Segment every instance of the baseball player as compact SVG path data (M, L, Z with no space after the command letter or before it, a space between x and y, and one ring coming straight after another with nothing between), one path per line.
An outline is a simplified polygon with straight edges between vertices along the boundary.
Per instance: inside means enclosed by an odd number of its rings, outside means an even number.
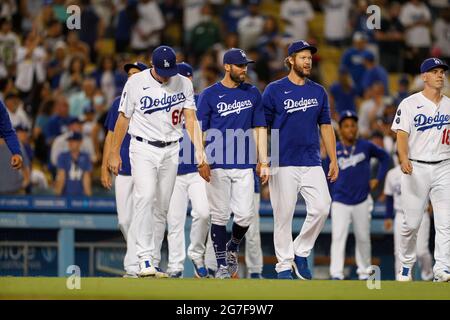
M122 161L122 166L114 183L119 227L126 241L127 248L124 260L124 268L126 272L125 277L136 278L139 270L138 259L136 253L136 233L129 230L134 213L133 200L133 181L131 175L131 167L129 157L130 134L126 134L120 149L120 154ZM101 169L101 181L103 186L109 190L112 188L112 178L107 165L107 156L110 152L114 129L119 114L118 107L119 109L120 95L114 99L114 100L109 110L104 124L108 132L105 138L103 153L103 157ZM130 63L124 65L124 70L129 77L148 68L148 66L140 62Z
M400 243L401 235L401 227L404 220L404 215L401 202L401 179L402 173L400 165L397 166L388 171L385 182L384 191L386 198L385 230L391 230L392 226L392 219L394 219L394 230L393 228L394 241L395 271L396 279L398 279L400 273L401 265L399 258ZM421 271L421 276L422 280L429 281L433 279L432 258L429 248L430 218L427 209L423 217L417 235L416 253Z
M176 177L178 164L179 140L182 136L182 115L184 115L187 130L195 146L195 153L200 175L209 182L210 172L203 148L200 128L196 118L192 83L186 78L178 74L174 49L167 46L160 46L153 51L152 58L153 68L136 74L130 77L125 85L121 98L118 119L115 126L112 145L108 163L110 169L116 176L122 165L120 154L120 148L127 130L131 137L129 150L133 188L135 214L130 228L136 231L136 244L140 270L138 275L142 277L153 276L158 272L152 260L156 240L153 231L154 224L166 220L167 213Z
M278 131L279 139L279 160L274 159L275 155L271 154L271 167L275 167L269 181L269 186L274 217L274 242L277 259L276 271L279 279L293 279L291 270L293 266L298 279L311 279L312 276L307 264L307 259L319 234L323 227L328 215L331 201L325 175L321 165L319 131L322 137L327 153L331 160L328 174L328 178L333 182L337 179L339 170L336 158L336 141L330 118L330 111L327 93L323 87L307 78L311 74L312 62L312 55L318 50L304 41L295 41L288 48L288 56L285 61L290 71L288 76L269 84L263 94L263 103L265 110L267 124L272 128L272 135ZM299 235L293 243L292 236L292 221L299 191L305 200L307 209L307 216Z
M204 259L209 228L210 221L210 217L208 201L206 194L206 182L197 174L197 166L195 163L193 146L185 130L183 137L180 143L180 161L174 188L169 207L167 218L168 232L167 237L169 254L167 271L170 277L177 278L182 277L184 268L184 261L186 256L185 247L185 235L184 235L186 215L189 200L191 201L192 207L191 213L192 221L190 235L190 242L187 253L193 264L196 278L204 278L208 277L208 271ZM192 67L188 64L183 62L178 64L178 73L192 81L193 73ZM195 101L199 97L195 94Z
M358 138L358 117L354 111L347 110L341 113L339 121L339 130L341 139L337 144L336 150L340 174L338 179L331 187L332 202L331 206L332 230L331 253L330 274L332 279L339 280L344 280L344 268L345 250L349 226L352 222L356 243L355 253L357 266L357 273L360 280L365 280L369 277L371 261L371 247L370 232L371 212L373 208L373 201L370 195L370 191L376 188L381 180L382 182L389 167L390 158L387 152L369 141ZM377 158L380 163L376 179L370 179L370 162L372 158Z
M404 222L402 226L399 255L402 268L398 277L398 281L412 281L411 269L416 259L416 243L417 235L429 198L433 207L435 227L435 250L434 254L435 262L433 269L435 282L450 282L450 197L448 196L450 188L450 127L450 99L442 93L445 75L449 65L436 58L430 58L423 61L420 67L421 77L424 83L424 89L404 99L400 104L391 128L396 132L399 159L402 172L401 183L401 201L404 213Z
M15 131L12 126L6 107L2 101L0 101L0 138L4 139L12 155L11 160L11 165L14 169L18 170L22 167L23 161L22 154L20 149L20 145Z
M217 263L216 278L225 279L237 276L238 268L238 255L239 245L246 233L253 218L254 212L254 203L253 199L254 185L253 169L257 159L261 164L261 176L263 183L267 182L269 173L267 161L267 133L260 93L256 87L244 82L247 71L247 64L254 62L248 59L244 51L235 47L225 52L223 60L225 75L221 81L205 89L200 95L198 101L198 117L201 122L203 131L207 131L207 146L208 156L212 158L211 162L211 182L206 188L211 214L211 236L213 241ZM226 226L232 211L234 214L231 239L227 242ZM256 149L252 127L256 132Z

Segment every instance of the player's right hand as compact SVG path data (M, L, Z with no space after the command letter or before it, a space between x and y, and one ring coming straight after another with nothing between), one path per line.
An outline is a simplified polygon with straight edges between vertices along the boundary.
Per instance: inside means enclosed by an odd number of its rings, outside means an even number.
M11 167L12 165L13 169L18 170L22 168L23 160L22 156L19 154L14 154L11 158Z
M412 174L413 168L411 161L409 159L402 162L401 163L401 169L404 174Z
M111 172L116 176L117 176L120 169L121 169L122 163L121 159L120 154L115 152L111 152L111 153L108 160L108 167Z
M384 222L384 228L386 231L390 231L392 229L393 221L392 219L385 219Z
M102 166L101 169L101 182L104 188L111 190L112 186L112 180L110 171L109 171L107 166Z
M210 168L209 164L207 162L203 162L202 164L198 166L198 170L200 175L203 179L209 183L211 175Z

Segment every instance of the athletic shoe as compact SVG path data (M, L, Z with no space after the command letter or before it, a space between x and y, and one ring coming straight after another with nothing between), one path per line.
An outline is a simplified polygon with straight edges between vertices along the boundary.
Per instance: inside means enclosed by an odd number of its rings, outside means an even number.
M169 277L168 273L164 272L161 268L157 267L155 267L156 271L155 276L157 278L167 278Z
M307 259L306 257L302 257L295 255L294 259L294 263L293 265L295 273L298 278L302 280L311 280L312 276L310 271L308 267Z
M283 280L293 280L292 271L290 270L284 270L286 271L282 271L278 273L277 274L277 278Z
M450 272L446 270L444 270L444 271L436 273L434 277L433 282L450 282Z
M411 270L411 269L406 267L402 267L402 269L397 276L397 281L403 282L407 282L412 281Z
M211 278L215 278L216 270L214 270L210 268L208 268L207 270L208 272L208 276L206 277Z
M206 278L208 275L208 271L205 266L201 263L197 263L193 260L192 259L193 266L194 264L194 269L195 277L198 278Z
M174 272L170 272L169 275L170 278L183 278L183 274L182 271L176 271Z
M250 273L250 279L264 279L261 273Z
M149 260L146 260L141 263L140 264L140 270L138 276L140 277L144 277L155 276L155 275L157 272L156 268L153 266L151 264Z
M227 247L226 255L226 259L228 267L229 273L233 279L238 277L238 252L236 251L232 251L228 250L228 247L230 242L228 242L226 247Z
M215 275L215 278L218 279L230 279L231 277L229 271L228 272L228 267L221 264Z

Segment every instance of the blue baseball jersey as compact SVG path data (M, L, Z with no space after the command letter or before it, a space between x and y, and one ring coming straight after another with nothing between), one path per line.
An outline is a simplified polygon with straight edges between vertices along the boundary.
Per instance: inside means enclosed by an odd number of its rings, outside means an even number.
M4 139L10 151L13 155L16 154L22 155L18 139L15 131L12 126L6 107L2 101L0 101L0 138Z
M71 196L81 196L85 195L83 189L83 185L82 181L84 173L92 171L92 164L90 158L88 154L81 151L77 159L72 159L71 155L69 151L60 154L58 158L57 167L59 169L63 169L65 172L65 184L63 190L62 195Z
M179 164L177 174L180 175L196 172L198 171L197 166L197 162L195 158L195 149L184 126L183 131L183 136L180 140ZM194 97L195 104L197 105L198 99L197 93Z
M131 175L131 166L129 156L130 136L127 132L120 148L120 154L122 162L122 167L119 171L119 175L127 175L127 176ZM115 125L118 118L119 112L118 112L120 101L121 96L117 96L114 100L108 112L104 125L107 130L114 132Z
M370 192L370 186L369 184L371 171L370 168L370 159L374 157L378 159L380 163L376 178L380 181L383 180L388 170L390 157L386 151L367 140L358 139L352 147L345 146L340 142L337 143L336 149L339 168L339 176L336 182L329 185L333 201L349 205L356 205L366 200ZM327 163L329 163L329 158L326 159Z
M255 142L253 136L252 128L257 127L265 127L266 123L259 90L255 86L245 83L240 84L237 88L229 88L218 82L204 90L200 95L198 101L198 109L197 114L203 131L208 131L206 147L209 162L212 169L216 168L233 169L242 169L253 168L256 163L256 151Z
M330 86L330 93L334 99L336 112L339 114L346 110L351 110L356 112L356 107L355 100L358 96L355 88L352 87L349 92L346 92L340 83L336 82Z
M265 90L262 97L267 124L272 127L272 139L274 139L273 129L279 129L279 148L278 155L271 154L271 161L272 165L276 165L277 160L280 166L321 166L319 131L319 125L331 123L330 114L330 110L327 93L322 86L308 79L306 80L305 84L300 86L293 83L286 77L268 84ZM274 156L279 156L279 158L274 160Z

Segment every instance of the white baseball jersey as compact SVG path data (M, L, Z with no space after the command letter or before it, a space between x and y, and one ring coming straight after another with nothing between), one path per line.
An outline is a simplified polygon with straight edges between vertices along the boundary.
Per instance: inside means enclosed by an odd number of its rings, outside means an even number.
M397 111L396 116L391 128L394 131L401 130L409 133L409 157L414 160L429 161L436 161L450 159L450 99L445 95L437 105L423 95L421 91L404 99L400 104Z
M401 180L402 172L400 166L397 166L388 171L385 181L384 194L393 197L393 203L395 212L402 210L401 201Z
M125 117L131 118L129 125L128 133L133 136L138 136L147 140L156 141L154 140L169 142L178 140L183 136L182 129L182 110L183 108L196 110L194 99L193 87L191 81L187 78L178 74L170 78L169 82L164 84L158 82L151 74L150 70L145 70L130 77L125 85L120 102L119 111L124 113Z

